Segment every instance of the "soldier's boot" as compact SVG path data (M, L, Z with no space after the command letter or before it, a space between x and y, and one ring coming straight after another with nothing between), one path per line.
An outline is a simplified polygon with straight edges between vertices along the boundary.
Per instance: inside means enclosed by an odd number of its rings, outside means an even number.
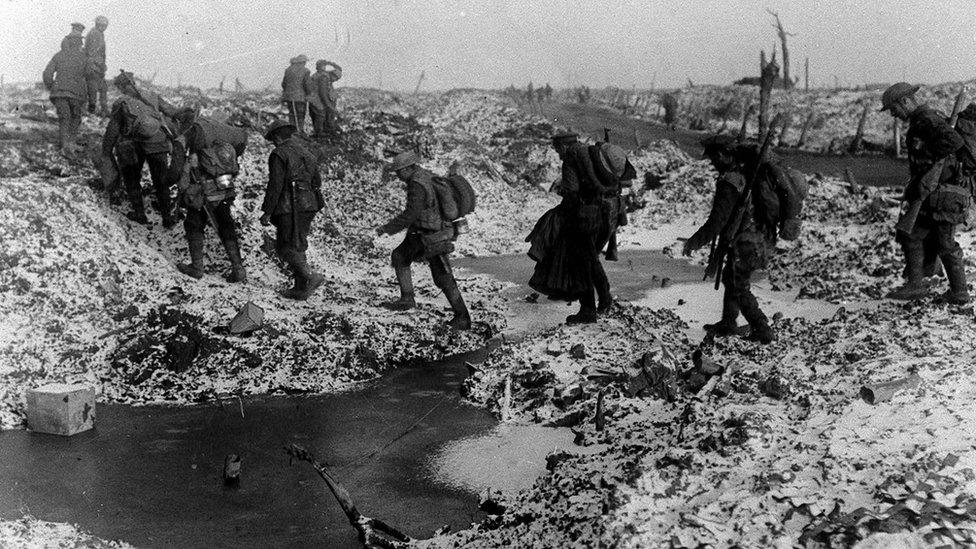
M231 274L225 278L232 283L247 283L246 271L243 262L240 250L239 242L235 240L226 240L222 242L231 264Z
M945 256L942 259L949 285L948 291L943 294L940 299L946 303L956 305L965 305L971 303L971 297L969 293L964 263L961 257L951 256Z
M288 299L298 299L306 287L306 282L298 265L297 252L290 250L278 250L278 258L287 265L291 269L293 278L293 283L292 287L279 292L280 295Z
M177 265L177 269L182 273L194 279L201 279L204 275L204 240L201 238L188 239L188 246L191 263L182 263Z
M453 276L447 276L441 283L442 289L455 315L448 324L450 328L461 331L470 329L472 324L470 314L465 304L457 283Z
M126 217L132 221L140 224L147 225L149 222L145 210L141 189L128 192L128 197L131 207L131 212L126 213Z
M902 286L890 292L886 297L890 299L901 300L912 300L925 298L929 292L928 287L924 284L923 277L924 262L923 253L920 248L903 246L906 262L906 266L904 271L905 281Z
M737 301L728 289L726 289L723 298L723 307L721 320L715 323L705 324L703 327L705 331L714 335L722 337L731 336L747 336L749 333L749 326L738 326L737 321L740 311Z
M311 269L307 262L307 258L305 252L297 252L296 254L298 271L304 282L303 288L297 294L295 299L302 300L306 300L324 283L325 278L322 274L318 273Z
M403 311L415 308L416 306L414 290L412 282L412 274L410 266L395 267L395 273L398 283L400 291L400 298L395 301L387 301L380 304L384 308L397 311Z
M768 319L759 307L758 302L754 296L750 293L739 302L739 306L742 314L748 322L750 331L746 339L764 344L768 344L775 340L775 335L769 324Z
M611 235L609 240L607 244L607 248L605 254L605 259L608 261L618 261L618 249L617 236L615 231Z
M575 314L567 316L566 321L567 325L594 323L597 321L597 312L592 288L583 292L579 297L580 303L580 310Z

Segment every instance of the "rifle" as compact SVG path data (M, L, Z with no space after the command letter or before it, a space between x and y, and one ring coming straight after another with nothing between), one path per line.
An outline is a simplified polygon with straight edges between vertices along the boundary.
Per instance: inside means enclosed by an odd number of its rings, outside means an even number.
M909 201L895 226L896 231L907 235L911 233L915 227L922 204L937 187L947 160L943 158L929 169L920 179L919 183L921 194L919 198ZM964 85L956 98L951 114L947 121L950 126L954 129L965 100L966 90Z
M709 259L705 273L705 280L714 273L715 279L715 290L719 289L726 257L731 249L732 242L741 227L745 213L751 198L753 188L760 174L763 163L772 142L773 131L768 129L762 141L756 166L744 190L736 204L733 216L719 234L717 245L713 238ZM769 127L775 128L782 115L777 115Z

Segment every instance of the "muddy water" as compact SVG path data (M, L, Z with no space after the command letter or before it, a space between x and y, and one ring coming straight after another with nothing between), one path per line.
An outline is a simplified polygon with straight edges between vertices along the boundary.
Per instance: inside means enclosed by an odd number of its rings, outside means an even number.
M399 370L363 390L333 395L252 399L191 407L99 405L97 430L67 438L13 431L0 432L0 518L20 518L26 511L43 520L75 523L103 538L124 540L139 546L168 547L357 547L356 535L322 481L307 463L290 463L281 446L294 442L302 444L333 468L363 514L383 519L415 537L427 537L444 524L460 529L481 518L477 508L477 489L487 486L516 488L529 485L544 469L544 456L556 446L571 444L564 433L551 430L526 436L513 429L509 434L494 432L496 421L486 412L462 402L457 389L466 372L462 362ZM222 462L229 452L243 455L241 487L229 490L221 485ZM483 436L495 441L491 460L469 453L465 441L479 441ZM454 456L433 467L430 456Z

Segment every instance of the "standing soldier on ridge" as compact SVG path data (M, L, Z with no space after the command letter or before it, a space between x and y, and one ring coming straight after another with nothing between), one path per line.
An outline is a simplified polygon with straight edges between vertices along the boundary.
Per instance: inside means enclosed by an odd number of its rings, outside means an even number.
M313 136L318 138L334 136L338 129L336 122L336 104L338 96L333 84L342 77L342 68L334 62L326 60L318 60L316 64L316 73L311 76L311 91L309 97L310 112L313 125Z
M74 34L70 34L62 40L61 50L54 55L43 72L44 85L50 93L49 97L57 110L59 125L59 145L62 153L72 154L71 146L77 136L81 121L83 105L87 97L87 84L85 78L86 59L82 49L82 36Z
M315 214L324 207L324 200L321 194L321 178L316 157L293 136L298 131L292 123L277 119L268 128L265 134L266 139L273 142L275 146L269 157L269 181L262 207L263 214L259 222L265 226L274 225L276 229L276 250L280 259L292 268L294 279L293 287L281 293L288 299L305 300L324 282L324 277L310 268L307 262L306 251L308 247L307 237Z
M888 110L893 117L909 123L906 138L911 179L905 189L903 199L909 204L897 225L897 238L903 249L906 263L904 284L889 294L891 299L910 300L928 296L928 289L923 281L926 249L941 258L950 288L940 297L943 301L952 304L968 304L970 300L961 246L955 240L956 225L964 222L971 201L970 190L960 185L956 153L966 145L963 138L949 125L944 116L917 99L914 95L920 87L901 82L889 87L882 95L882 111Z
M394 234L407 230L403 242L392 251L391 260L400 289L400 297L397 301L382 303L384 307L394 310L408 310L416 306L411 269L411 264L416 261L427 260L435 285L443 291L455 315L448 325L455 330L466 330L471 328L471 317L460 292L449 261L449 255L454 249L453 241L455 230L451 222L444 219L433 185L434 174L419 165L420 159L414 152L399 153L393 160L389 167L406 186L407 202L405 210L384 225L376 229L377 235Z
M100 114L108 117L107 96L107 85L105 77L107 71L106 56L106 46L104 33L108 25L108 19L104 16L98 16L95 20L95 28L90 31L86 37L84 47L88 62L86 70L86 76L88 84L88 113L95 113L97 99L100 105Z
M310 76L310 72L305 66L309 58L303 54L290 59L290 65L285 71L282 83L282 100L288 108L290 121L295 127L299 134L305 135L304 126L309 97L312 92Z

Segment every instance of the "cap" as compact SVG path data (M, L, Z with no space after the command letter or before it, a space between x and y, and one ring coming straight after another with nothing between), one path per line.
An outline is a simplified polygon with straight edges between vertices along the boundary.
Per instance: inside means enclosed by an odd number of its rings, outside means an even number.
M899 82L884 90L882 97L882 107L880 111L890 110L894 103L906 97L913 96L921 87L904 82Z
M135 85L134 75L132 72L128 72L123 69L120 69L120 74L114 78L113 82L116 87L121 87L125 85Z
M414 151L406 151L396 155L391 163L386 167L390 171L397 171L417 164L421 161L419 157Z
M726 151L737 145L737 141L733 136L722 134L717 134L703 139L699 142L704 148L704 152L703 156L707 156L710 152L719 151Z
M108 25L109 22L107 17L100 15L95 18L95 24L98 25Z
M292 58L291 61L292 64L299 63L303 64L307 62L308 60L307 56L303 54L297 56Z
M267 140L271 140L273 134L279 130L284 128L289 127L297 131L296 126L286 120L280 119L275 119L266 129L264 135Z
M71 28L75 31L80 32L84 31L85 27L85 25L81 23L76 22L71 24Z

